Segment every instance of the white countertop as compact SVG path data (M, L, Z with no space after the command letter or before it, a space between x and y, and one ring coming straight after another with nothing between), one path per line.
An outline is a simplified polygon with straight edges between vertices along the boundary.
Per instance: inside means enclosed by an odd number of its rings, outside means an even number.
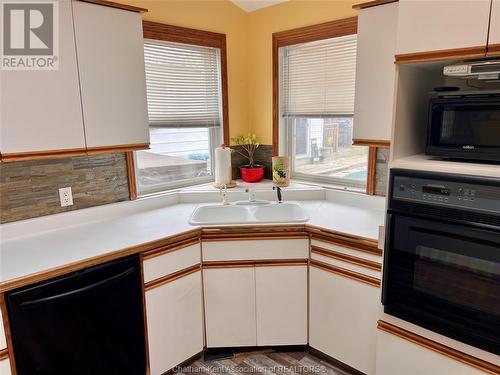
M12 280L102 255L180 234L198 228L187 224L191 213L201 202L184 202L202 199L200 195L176 193L177 195L120 203L6 224L0 226L0 283ZM383 198L369 197L358 194L335 192L314 189L308 192L302 189L298 192L288 191L285 196L296 198L307 196L313 200L292 199L302 204L310 217L309 224L334 231L377 240L378 235L378 226L384 223L384 209ZM217 194L209 196L205 195L205 199L209 201L219 199Z

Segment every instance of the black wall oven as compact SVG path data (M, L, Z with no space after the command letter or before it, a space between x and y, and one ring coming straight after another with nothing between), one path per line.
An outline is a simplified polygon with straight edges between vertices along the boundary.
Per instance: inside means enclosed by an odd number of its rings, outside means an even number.
M384 312L450 337L500 355L500 179L492 179L392 169L390 178L389 205L387 217L387 232L385 249L382 300Z
M444 157L471 160L478 160L500 162L500 94L492 95L475 95L460 97L443 97L430 100L426 154Z

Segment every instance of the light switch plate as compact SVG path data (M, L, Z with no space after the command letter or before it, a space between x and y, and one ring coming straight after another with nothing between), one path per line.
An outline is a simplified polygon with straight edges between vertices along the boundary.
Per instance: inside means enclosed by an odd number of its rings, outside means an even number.
M73 205L72 191L71 187L66 187L64 188L60 188L59 191L59 195L61 207L64 207Z

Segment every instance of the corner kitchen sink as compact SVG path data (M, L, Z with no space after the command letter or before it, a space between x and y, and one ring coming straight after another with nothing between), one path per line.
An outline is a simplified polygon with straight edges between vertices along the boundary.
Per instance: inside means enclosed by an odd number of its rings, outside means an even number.
M267 203L269 204L245 205L226 205L218 204L201 206L195 209L190 218L189 223L192 225L209 225L232 224L263 223L275 223L284 222L288 223L295 222L306 222L309 218L303 208L298 203Z

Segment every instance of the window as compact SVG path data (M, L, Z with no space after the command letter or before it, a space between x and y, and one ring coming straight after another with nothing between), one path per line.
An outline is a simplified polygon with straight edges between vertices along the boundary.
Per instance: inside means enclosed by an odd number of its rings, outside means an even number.
M144 50L150 137L150 150L135 152L136 179L139 195L207 182L213 180L213 150L222 143L225 125L223 113L223 97L221 49L208 45L199 45L168 40L148 39L145 28Z
M352 146L354 100L357 35L352 34L310 42L289 45L279 48L280 122L280 147L291 158L292 177L357 189L365 189L368 175L368 147Z

